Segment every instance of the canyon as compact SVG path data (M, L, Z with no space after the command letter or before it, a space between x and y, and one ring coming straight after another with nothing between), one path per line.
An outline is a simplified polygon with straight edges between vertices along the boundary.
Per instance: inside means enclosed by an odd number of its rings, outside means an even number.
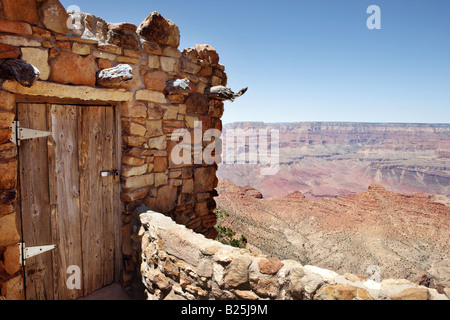
M248 249L256 253L262 253L270 256L299 261L303 265L313 265L343 274L348 273L367 277L368 268L375 266L379 269L381 279L398 278L420 283L450 286L450 199L444 196L435 196L421 193L403 194L390 191L378 184L372 184L366 191L335 198L309 199L298 191L281 198L264 199L261 193L249 186L239 187L229 181L221 179L218 188L219 196L217 200L219 209L227 212L229 216L224 219L219 219L219 224L232 228L238 235L243 234L248 238Z
M275 124L253 123L235 123L224 126L223 142L227 146L227 130L244 137L250 131L268 130L269 141L271 129L279 132L279 169L274 175L264 175L262 169L266 166L259 164L223 162L219 167L218 207L230 215L218 222L247 237L248 247L252 251L333 270L342 274L349 273L367 276L367 267L374 266L380 268L382 278L403 278L418 283L422 281L450 285L450 250L450 124L388 124L366 123L293 123ZM238 145L234 151L238 158L249 151L249 138L244 146Z
M231 181L240 186L250 185L263 193L265 198L282 197L296 191L302 192L306 197L311 199L336 197L364 191L373 183L380 184L392 191L404 193L418 192L450 196L450 124L350 123L305 122L301 123L270 124L258 123L236 123L224 125L224 146L226 142L227 131L244 132L263 130L275 130L279 132L280 149L279 170L275 175L261 175L262 164L248 164L224 163L219 166L218 177ZM236 155L248 151L248 141L245 147L236 148Z

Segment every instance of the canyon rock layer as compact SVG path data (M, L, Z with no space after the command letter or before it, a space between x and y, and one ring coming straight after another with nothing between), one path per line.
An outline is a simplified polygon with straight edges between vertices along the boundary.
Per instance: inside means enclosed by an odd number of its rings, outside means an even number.
M277 199L263 199L260 193L251 187L239 187L231 182L221 179L218 188L220 196L217 200L219 208L227 211L231 215L220 222L225 226L233 228L238 234L243 234L248 238L250 250L285 259L293 259L299 261L304 265L313 265L335 271L342 274L351 273L366 276L369 266L379 268L381 279L396 278L404 278L417 283L425 279L428 283L450 285L450 214L449 199L444 196L436 196L418 193L402 194L390 191L378 184L372 184L366 191L336 198L318 199L308 199L299 191Z
M232 181L240 186L250 185L262 192L265 198L284 196L299 190L309 199L336 197L364 191L373 183L380 184L395 192L406 193L418 192L450 196L450 124L399 124L355 123L304 123L282 124L246 123L229 124L224 126L224 161L226 157L227 132L233 131L238 135L244 135L250 131L268 130L269 141L271 130L278 130L280 143L280 170L274 175L261 175L261 165L228 163L227 161L219 166L218 177ZM235 150L236 158L249 150L248 139L245 146L236 146Z

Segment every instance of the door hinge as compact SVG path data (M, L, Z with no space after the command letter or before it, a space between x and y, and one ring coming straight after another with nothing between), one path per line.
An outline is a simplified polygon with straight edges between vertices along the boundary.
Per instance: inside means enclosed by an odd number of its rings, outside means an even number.
M25 140L33 139L43 137L51 136L52 132L26 128L21 128L20 125L19 121L13 121L13 122L10 128L12 130L12 134L10 140L12 142L16 144L16 145L20 145L20 141Z
M57 248L57 245L35 246L37 247L26 247L25 243L18 243L20 250L20 259L21 265L25 265L27 259L31 258L49 251L53 250Z

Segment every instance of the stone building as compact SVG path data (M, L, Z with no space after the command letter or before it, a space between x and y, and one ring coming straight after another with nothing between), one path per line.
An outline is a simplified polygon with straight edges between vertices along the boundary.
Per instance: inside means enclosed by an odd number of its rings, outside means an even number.
M204 44L179 51L180 32L175 24L154 11L139 27L128 23L108 23L100 18L85 13L67 12L58 0L1 0L0 6L0 297L7 299L76 299L114 282L121 282L125 287L129 286L139 268L139 247L135 235L140 222L133 215L136 208L142 205L167 215L177 222L211 239L216 237L215 195L217 164L189 163L175 164L169 155L180 141L172 141L171 134L178 129L184 129L193 136L195 130L222 129L223 100L210 87L227 86L225 67L219 63L219 56L213 47ZM17 243L22 243L24 259L36 249L45 251L55 245L54 249L25 260L22 267L21 247ZM77 270L82 279L68 287L69 278L77 276Z

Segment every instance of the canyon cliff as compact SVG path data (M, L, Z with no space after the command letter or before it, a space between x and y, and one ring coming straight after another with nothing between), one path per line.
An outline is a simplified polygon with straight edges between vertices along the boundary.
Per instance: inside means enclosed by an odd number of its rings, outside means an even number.
M349 273L367 276L367 269L371 266L379 267L381 279L402 278L418 283L425 281L429 284L450 286L450 200L444 196L436 196L418 193L410 194L402 194L390 191L378 184L372 184L366 191L336 198L318 199L308 199L299 191L278 199L263 199L261 193L250 187L239 187L231 182L221 179L218 188L220 196L217 200L219 208L228 212L229 216L220 223L247 237L250 250L285 259L299 260L303 265L313 265L335 271L342 274Z
M218 177L232 181L240 186L250 185L262 192L265 198L285 196L299 190L308 198L336 197L364 191L373 183L380 184L392 191L404 193L420 192L438 195L450 196L450 124L418 124L342 123L316 123L307 122L303 123L270 124L258 123L237 123L224 125L224 144L225 146L227 132L234 131L243 133L251 131L267 130L270 136L271 129L279 131L280 149L280 167L276 175L261 175L261 165L224 163L219 166ZM238 155L248 150L248 146L235 149Z

